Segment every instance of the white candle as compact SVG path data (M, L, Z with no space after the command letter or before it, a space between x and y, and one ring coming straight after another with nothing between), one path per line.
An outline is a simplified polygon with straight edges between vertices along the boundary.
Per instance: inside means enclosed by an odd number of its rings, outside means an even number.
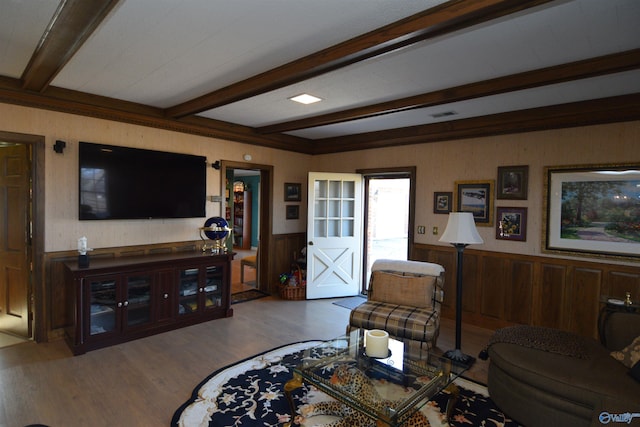
M389 335L386 331L377 329L373 329L366 332L365 344L365 348L367 356L377 358L386 358L388 355L389 339Z
M82 255L86 255L88 248L87 242L87 238L83 236L84 237L79 238L78 241L78 252Z

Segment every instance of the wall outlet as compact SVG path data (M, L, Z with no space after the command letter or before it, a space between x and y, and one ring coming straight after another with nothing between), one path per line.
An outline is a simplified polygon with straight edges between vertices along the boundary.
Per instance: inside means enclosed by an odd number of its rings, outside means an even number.
M417 233L420 234L425 234L425 226L418 226L417 229Z
M434 235L438 235L439 230L437 226L434 226L432 229L432 234Z

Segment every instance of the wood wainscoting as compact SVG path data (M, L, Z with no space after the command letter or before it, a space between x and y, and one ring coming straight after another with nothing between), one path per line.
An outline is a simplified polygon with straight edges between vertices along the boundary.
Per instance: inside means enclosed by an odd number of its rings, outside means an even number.
M626 292L630 292L634 300L640 299L640 265L622 265L610 264L596 260L590 261L513 254L507 253L482 251L467 247L464 252L463 279L463 322L491 329L517 324L527 324L561 329L597 339L597 320L603 299L609 296L623 298ZM414 244L411 251L412 259L437 263L445 266L445 295L443 307L443 317L455 318L456 285L456 253L454 247Z
M562 329L597 338L597 321L602 299L608 296L623 298L626 292L630 292L634 300L640 299L640 265L615 265L596 260L587 261L483 251L467 247L464 253L463 290L463 321L483 328L494 329L515 324L528 324ZM46 281L44 309L45 336L52 340L61 337L64 327L70 324L67 307L70 302L63 283L63 262L76 259L77 250L45 253L45 275ZM267 264L269 283L263 289L275 295L278 293L278 275L291 270L292 264L306 243L306 233L290 233L271 236ZM442 317L455 318L456 253L453 247L421 244L413 244L411 250L411 259L438 263L445 267L445 294ZM99 249L91 253L92 258L113 257L197 250L200 241Z
M269 277L273 278L269 283L268 292L274 295L278 295L278 287L279 283L278 278L280 274L290 272L293 264L297 258L301 256L301 251L306 245L306 233L291 233L287 234L278 234L272 236L272 240L270 245L271 251L269 258L269 269L270 273Z

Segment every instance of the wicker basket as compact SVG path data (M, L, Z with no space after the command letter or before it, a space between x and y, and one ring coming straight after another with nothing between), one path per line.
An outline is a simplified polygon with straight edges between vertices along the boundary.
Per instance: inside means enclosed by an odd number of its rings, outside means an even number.
M306 286L295 286L281 285L279 290L281 298L288 300L306 300Z
M288 300L306 300L306 282L302 270L298 264L294 264L293 269L294 273L287 283L281 284L279 289L281 298ZM290 282L292 281L296 284L291 287Z

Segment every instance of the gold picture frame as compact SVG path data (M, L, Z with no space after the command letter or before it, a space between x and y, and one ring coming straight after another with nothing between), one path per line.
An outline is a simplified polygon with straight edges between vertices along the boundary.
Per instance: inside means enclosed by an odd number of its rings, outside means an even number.
M640 163L628 164L583 165L571 166L553 166L545 167L542 232L542 252L608 258L619 258L637 261L640 257Z
M493 227L494 219L494 180L475 180L471 181L455 181L455 206L457 212L471 212L477 226L484 226Z

